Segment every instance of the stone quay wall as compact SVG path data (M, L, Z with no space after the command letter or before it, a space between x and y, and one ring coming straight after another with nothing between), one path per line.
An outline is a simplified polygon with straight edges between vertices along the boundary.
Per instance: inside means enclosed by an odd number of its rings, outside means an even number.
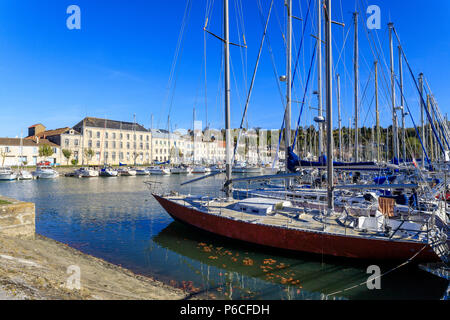
M30 239L35 239L35 203L24 202L0 196L0 235Z

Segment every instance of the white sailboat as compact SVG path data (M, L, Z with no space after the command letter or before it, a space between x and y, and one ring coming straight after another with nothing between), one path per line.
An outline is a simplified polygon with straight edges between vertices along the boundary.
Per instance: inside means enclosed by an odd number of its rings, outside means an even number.
M31 180L33 179L33 175L29 172L23 169L23 138L21 133L20 148L21 152L20 159L20 169L18 174L17 177L18 180Z
M234 173L261 173L261 169L260 167L248 165L244 163L237 163L232 169Z
M161 167L151 167L147 168L147 172L148 171L150 175L169 175L171 174L171 170L167 168Z
M32 174L35 178L40 179L54 179L58 177L59 176L58 172L53 169L49 166L44 165L42 166L37 166L36 170L32 172Z
M11 168L7 167L4 167L0 168L0 181L9 181L16 180L17 176L17 174L13 172Z
M195 174L203 174L210 173L211 171L211 169L203 166L196 166L192 169L192 173Z
M211 173L217 173L225 171L223 170L225 169L221 167L223 166L218 165L214 165L209 168L209 169Z
M21 169L18 174L17 177L18 180L33 180L33 176L29 171L23 170Z
M136 170L135 170L131 168L119 168L118 171L119 176L136 176Z
M170 169L171 174L191 174L193 169L187 166L177 166L179 167L174 167Z
M104 166L100 171L99 175L103 177L117 177L118 175L118 171L112 168L113 167Z
M147 169L136 169L136 175L139 176L145 176L150 174Z
M80 177L86 178L97 177L99 176L99 172L93 168L88 167L85 167L78 169L77 172Z

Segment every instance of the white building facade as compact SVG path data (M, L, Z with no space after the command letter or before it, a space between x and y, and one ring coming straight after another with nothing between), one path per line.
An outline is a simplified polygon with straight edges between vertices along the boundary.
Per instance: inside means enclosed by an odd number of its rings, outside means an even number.
M59 146L45 139L30 140L17 138L0 138L0 166L8 167L17 166L35 166L40 162L49 162L52 164L60 164L62 159L61 150ZM45 145L49 146L53 152L52 156L39 156L39 148Z

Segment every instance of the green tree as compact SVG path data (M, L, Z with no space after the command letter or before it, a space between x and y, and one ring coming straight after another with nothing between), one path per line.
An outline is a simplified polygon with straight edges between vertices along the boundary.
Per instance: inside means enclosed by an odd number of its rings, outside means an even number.
M39 155L40 157L44 157L46 159L54 154L53 148L49 145L47 144L45 144L39 147Z
M137 152L133 152L132 155L134 163L134 165L136 165L136 161L140 154Z
M94 152L91 148L85 148L84 150L84 154L87 160L87 165L89 165L89 163L92 159L95 153Z
M422 147L418 138L414 137L408 137L406 140L406 144L407 151L413 155L415 157L421 157L422 153Z
M76 166L78 164L78 160L76 159L72 159L71 163L72 163L73 166Z
M72 151L67 149L63 149L62 152L65 158L66 158L67 164L68 166L70 158L72 155Z

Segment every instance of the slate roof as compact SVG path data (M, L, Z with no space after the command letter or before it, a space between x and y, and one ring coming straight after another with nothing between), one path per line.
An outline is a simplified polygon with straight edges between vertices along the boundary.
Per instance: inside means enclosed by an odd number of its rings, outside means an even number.
M84 123L84 127L104 128L122 130L145 132L150 131L141 125L129 122L118 121L106 119L102 119L90 117L87 117L73 127L75 128L82 128Z
M169 133L167 130L161 129L151 129L150 132L152 133L152 137L155 138L164 139L168 139L169 137ZM170 137L171 136L174 140L178 135L175 133L171 133Z

